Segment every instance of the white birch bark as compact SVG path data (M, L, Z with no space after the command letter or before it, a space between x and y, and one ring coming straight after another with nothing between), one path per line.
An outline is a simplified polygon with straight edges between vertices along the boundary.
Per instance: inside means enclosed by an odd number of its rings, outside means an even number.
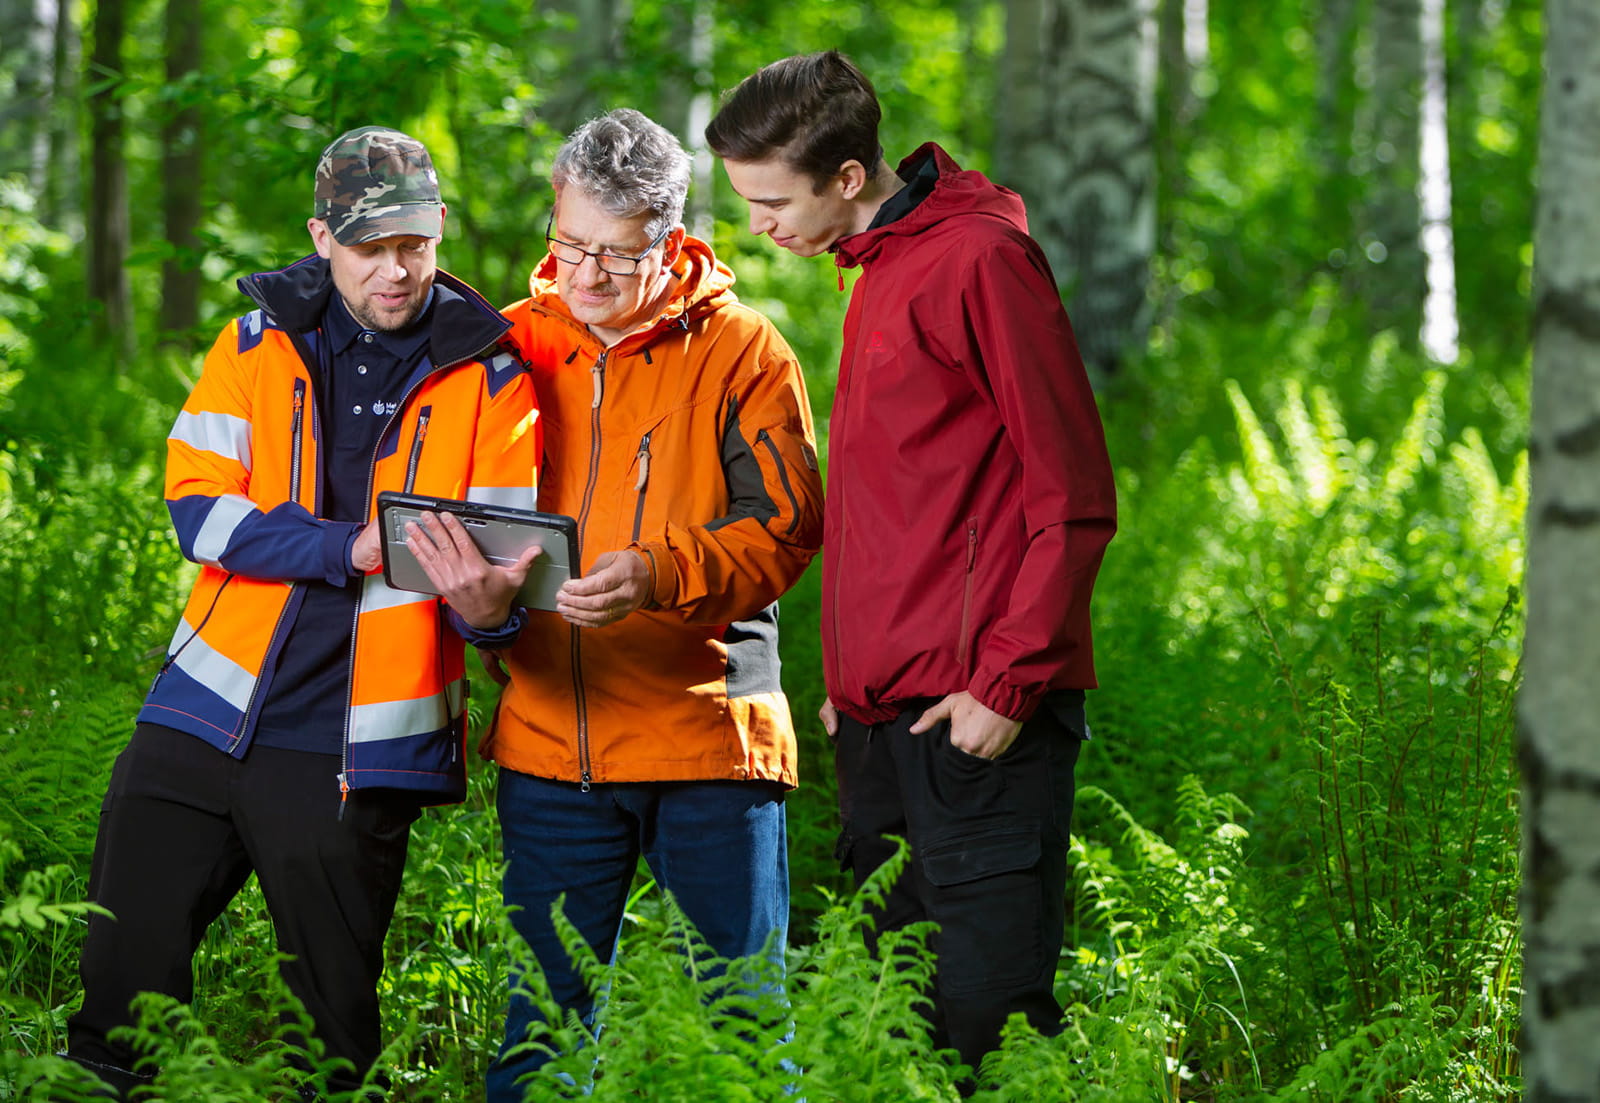
M1437 363L1450 364L1457 360L1459 339L1452 211L1452 189L1447 112L1448 98L1444 48L1444 0L1423 0L1421 38L1424 76L1421 103L1419 199L1422 224L1420 242L1426 265L1426 296L1424 301L1421 340L1424 352Z
M1018 190L1028 203L1031 232L1043 248L1066 295L1068 308L1085 360L1110 371L1128 351L1142 345L1148 323L1147 284L1155 237L1154 106L1154 0L1008 0L1006 48L997 126L996 172L999 182Z
M1523 1064L1526 1103L1587 1103L1600 1097L1600 849L1600 713L1593 690L1600 671L1600 202L1600 8L1590 0L1550 0L1547 11L1546 79L1540 137L1540 188L1535 244L1534 382L1524 685L1519 700L1519 732L1524 779L1523 893L1525 976Z

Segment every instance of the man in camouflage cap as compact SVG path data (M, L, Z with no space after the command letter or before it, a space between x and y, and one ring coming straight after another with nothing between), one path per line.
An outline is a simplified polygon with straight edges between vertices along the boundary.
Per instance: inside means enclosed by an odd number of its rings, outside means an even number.
M443 598L389 589L382 573L375 499L385 489L532 508L541 439L529 376L501 343L510 323L469 287L436 267L445 210L426 148L398 131L367 126L339 136L320 156L309 232L317 253L283 269L238 281L257 307L223 330L168 438L167 502L183 553L201 565L188 605L109 784L91 871L89 897L116 916L92 918L82 958L85 1000L69 1024L69 1054L121 1092L150 1079L130 1048L108 1035L130 1021L129 1002L141 990L191 998L193 953L209 924L255 872L272 917L287 986L308 1009L316 1034L341 1071L302 1083L302 1096L381 1082L378 983L412 823L425 805L459 801L464 795L465 686L463 641L489 648L510 644L525 620L513 599L533 556L507 568L483 563L434 581ZM459 520L429 515L410 537L425 568L440 547L471 545Z

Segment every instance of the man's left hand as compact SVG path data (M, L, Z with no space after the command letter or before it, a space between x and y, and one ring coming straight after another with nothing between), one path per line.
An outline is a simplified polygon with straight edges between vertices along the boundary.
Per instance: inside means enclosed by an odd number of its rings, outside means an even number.
M568 622L580 627L597 628L614 623L640 608L649 596L650 575L648 565L639 554L629 549L601 554L587 575L564 583L556 595L556 611Z
M991 710L977 700L968 692L962 691L947 696L926 710L909 730L913 733L921 733L934 727L939 721L948 719L950 723L950 743L958 749L980 758L991 759L998 757L1014 742L1023 722L1011 719Z
M460 521L452 514L437 514L425 511L421 515L422 523L410 522L406 527L407 545L441 595L468 624L481 629L492 629L504 624L510 614L513 601L540 549L532 544L512 566L502 567L489 563L483 556Z

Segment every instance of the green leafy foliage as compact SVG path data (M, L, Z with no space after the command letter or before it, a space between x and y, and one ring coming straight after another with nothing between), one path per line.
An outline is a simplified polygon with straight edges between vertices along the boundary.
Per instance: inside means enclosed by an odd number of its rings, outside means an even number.
M1094 599L1099 680L1079 776L1071 930L1056 976L1065 1029L1045 1038L1018 1021L979 1071L932 1049L918 1019L931 976L924 928L885 936L867 952L870 904L907 855L855 893L831 856L837 827L830 749L819 725L818 569L783 599L783 676L801 740L801 787L788 801L794 916L784 985L759 962L715 962L667 898L641 883L615 966L594 960L568 927L566 944L607 999L598 1041L561 1015L503 913L492 770L476 769L465 804L419 820L387 950L384 1065L396 1100L471 1101L498 1045L508 977L518 970L550 1021L529 1040L557 1056L527 1098L925 1100L1249 1103L1480 1103L1517 1098L1516 784L1511 749L1527 483L1527 315L1541 13L1536 0L1451 5L1446 41L1462 358L1430 364L1404 332L1374 331L1367 291L1382 272L1358 225L1373 166L1370 42L1352 25L1334 85L1319 86L1325 5L1265 0L1239 25L1213 16L1185 115L1157 119L1162 170L1151 345L1101 389L1122 514ZM641 105L695 144L693 104L782 53L841 46L872 72L885 106L884 148L891 162L932 137L974 168L994 165L1007 9L992 0L913 0L895 5L634 4L609 28L572 5L413 0L316 8L276 1L228 9L206 0L203 69L169 83L157 4L134 8L125 72L91 77L114 89L128 127L137 358L123 363L93 338L71 164L35 195L28 150L0 150L0 593L10 623L0 662L0 1101L91 1099L93 1078L52 1055L65 1045L101 791L173 625L188 580L161 503L162 441L199 361L157 343L158 268L167 257L198 265L206 278L196 349L243 306L232 280L304 254L310 160L340 127L373 121L414 131L433 148L450 208L442 262L499 303L519 298L536 257L555 144L584 114ZM291 1099L307 1068L285 1043L301 1014L277 978L270 916L252 882L206 935L189 1009L150 998L134 1035L162 1070L150 1099ZM805 366L823 457L843 312L855 276L752 239L742 206L712 171L708 231L746 302L775 319ZM198 107L204 159L202 249L182 255L163 235L160 123ZM493 687L478 679L471 717L485 720ZM9 38L0 75L20 89Z

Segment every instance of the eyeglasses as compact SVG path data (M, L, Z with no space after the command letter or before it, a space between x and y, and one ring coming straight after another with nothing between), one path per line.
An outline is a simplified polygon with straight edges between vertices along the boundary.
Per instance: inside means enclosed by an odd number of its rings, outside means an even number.
M660 232L638 256L624 256L609 252L592 252L552 236L553 211L547 222L545 238L549 250L559 261L574 265L580 265L586 257L594 257L601 271L617 276L630 276L636 274L640 263L659 245L672 229L670 224Z

